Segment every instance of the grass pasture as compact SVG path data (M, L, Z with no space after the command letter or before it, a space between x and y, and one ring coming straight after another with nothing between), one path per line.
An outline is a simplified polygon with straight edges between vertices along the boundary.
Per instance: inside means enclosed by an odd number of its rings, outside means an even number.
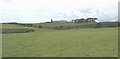
M21 26L19 26L12 24L2 24L2 29L17 29L15 28L19 29L20 28L21 29L26 27Z
M35 29L35 31L34 32L24 33L6 34L2 34L3 40L3 57L55 57L59 56L64 57L64 56L73 57L117 57L118 55L118 31L117 27L113 27L115 28L94 28L80 29L62 30L57 30L43 29L45 28L39 29Z
M0 28L0 30L2 30L3 35L4 34L9 33L20 33L33 32L35 30L33 28L20 26L12 24L4 24L3 23L2 28Z

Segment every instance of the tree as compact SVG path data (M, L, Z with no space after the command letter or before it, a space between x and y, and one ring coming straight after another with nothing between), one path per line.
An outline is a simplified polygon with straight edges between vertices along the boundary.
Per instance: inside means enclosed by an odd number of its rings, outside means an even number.
M87 18L86 21L89 22L95 22L96 19L97 21L97 18Z
M96 22L94 21L97 20L97 18L93 18L92 21L92 22Z
M88 18L84 21L89 22L89 19Z
M80 23L84 23L85 21L84 17L83 19L82 17L80 20Z
M93 22L91 20L93 19L91 18L87 18L87 22Z
M83 18L79 19L75 19L75 21L74 19L75 23L84 23L85 21L85 19Z

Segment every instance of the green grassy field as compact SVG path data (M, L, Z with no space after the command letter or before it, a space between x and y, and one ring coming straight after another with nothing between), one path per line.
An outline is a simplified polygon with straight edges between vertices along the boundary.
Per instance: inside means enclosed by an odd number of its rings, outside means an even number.
M113 27L115 28L95 28L79 29L63 30L59 30L41 29L35 29L35 32L23 33L6 34L2 34L3 52L3 57L55 57L59 56L64 57L64 56L73 57L117 57L118 55L118 31L117 27Z
M18 26L13 24L2 24L2 28L4 29L8 28L6 29L11 29L22 28L26 28L22 26Z

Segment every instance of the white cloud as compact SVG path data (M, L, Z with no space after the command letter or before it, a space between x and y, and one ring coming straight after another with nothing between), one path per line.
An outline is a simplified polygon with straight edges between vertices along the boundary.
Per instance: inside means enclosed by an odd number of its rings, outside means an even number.
M106 20L117 20L117 12L118 14L117 9L118 5L117 5L119 0L0 0L0 11L3 11L1 12L0 13L1 16L2 14L2 21L8 21L12 20L22 22L38 22L49 21L51 18L56 19L67 19L78 18L95 17L99 17L97 18L101 21Z

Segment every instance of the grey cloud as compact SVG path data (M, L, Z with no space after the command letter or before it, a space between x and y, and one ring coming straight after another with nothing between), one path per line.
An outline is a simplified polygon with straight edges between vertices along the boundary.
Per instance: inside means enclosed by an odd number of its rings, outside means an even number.
M74 18L79 18L78 15L77 15L72 12L71 12L68 14L64 12L63 14L63 12L59 12L59 16L63 18L69 18L67 19Z
M80 9L78 10L82 13L92 13L92 10L91 12L92 9L85 8L87 9Z

